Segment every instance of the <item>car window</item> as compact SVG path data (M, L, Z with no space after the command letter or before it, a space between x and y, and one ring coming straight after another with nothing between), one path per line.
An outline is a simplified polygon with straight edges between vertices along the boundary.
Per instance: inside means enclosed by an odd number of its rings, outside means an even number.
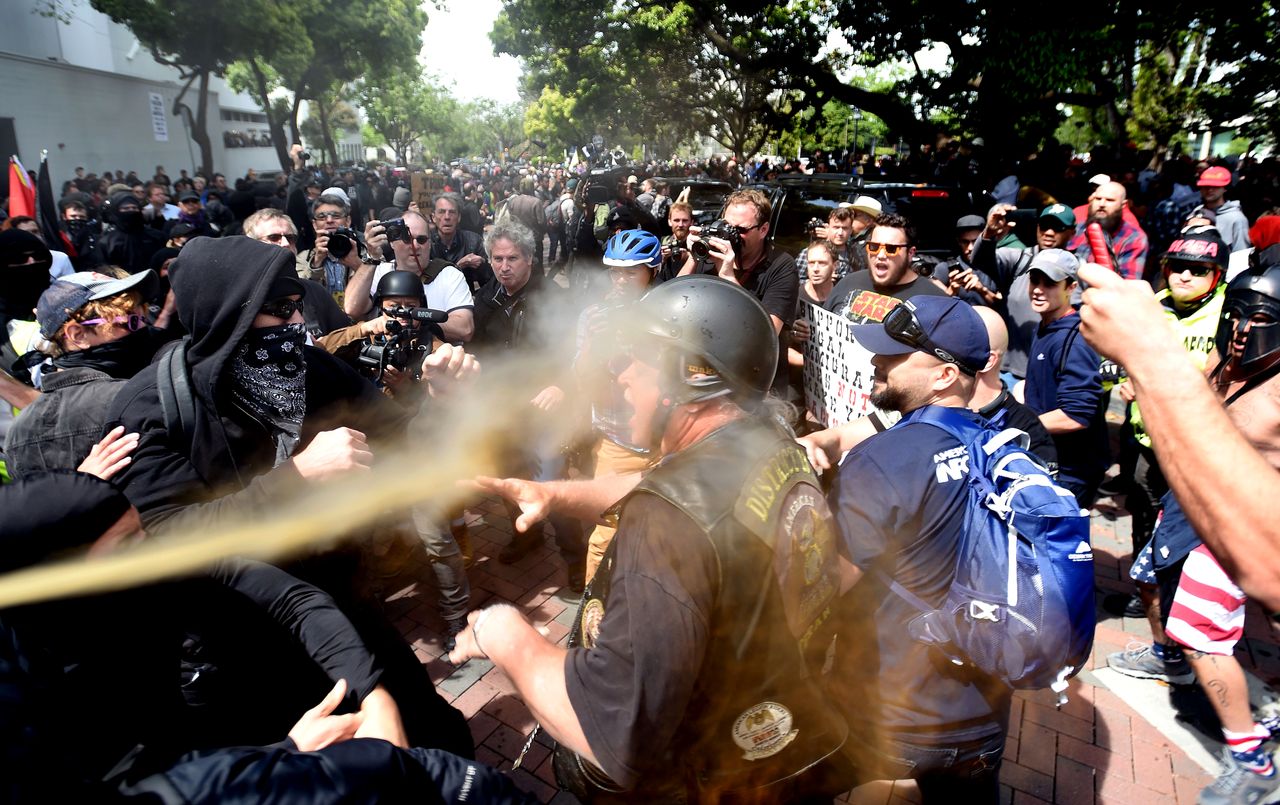
M839 191L833 192L825 190L790 188L787 193L785 201L778 215L774 241L777 246L787 252L794 255L807 246L810 240L806 225L811 219L816 218L825 223L831 213L841 202L853 200L851 194Z

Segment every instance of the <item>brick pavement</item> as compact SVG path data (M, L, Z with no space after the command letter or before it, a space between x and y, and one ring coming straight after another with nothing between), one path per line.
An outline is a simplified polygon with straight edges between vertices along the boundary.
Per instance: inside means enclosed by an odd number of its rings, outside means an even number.
M1049 691L1017 694L1014 701L1002 775L1002 804L1025 805L1047 802L1081 805L1100 803L1189 805L1213 778L1090 671L1071 681L1068 704L1058 710ZM425 567L412 563L400 578L388 600L398 625L443 695L468 718L481 760L508 771L534 721L526 707L514 696L511 682L487 661L473 661L456 670L442 658L441 622L435 611L431 591L411 579L426 579ZM478 562L470 572L473 607L502 600L519 606L555 640L566 640L577 603L564 587L565 569L551 541L514 566L501 565L495 557L511 533L502 506L492 498L472 506L467 515ZM1104 506L1094 512L1092 526L1099 602L1110 594L1118 600L1131 589L1127 581L1129 521L1123 511ZM544 802L571 803L577 800L555 789L548 742L541 734L512 779ZM1245 666L1268 682L1280 678L1280 659L1266 619L1252 611L1248 633L1238 652ZM1090 670L1105 667L1105 656L1134 640L1150 639L1145 622L1111 615L1101 608ZM852 803L918 803L914 787L901 784L864 786L841 800Z

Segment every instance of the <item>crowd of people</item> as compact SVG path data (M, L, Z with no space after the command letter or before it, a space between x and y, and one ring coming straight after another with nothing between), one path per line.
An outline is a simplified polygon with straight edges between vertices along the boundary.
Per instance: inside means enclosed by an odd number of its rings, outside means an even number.
M914 157L875 161L851 152L786 162L651 163L626 169L600 199L582 167L440 165L429 197L393 168L314 167L294 144L291 171L264 179L76 171L57 200L56 225L10 216L0 232L3 570L20 570L70 555L109 556L145 540L238 524L378 468L386 456L464 436L494 455L478 489L503 499L513 531L497 562L520 563L552 534L579 607L568 647L549 642L513 605L472 608L468 570L476 560L461 502L442 492L385 512L336 547L271 563L226 556L196 576L0 610L0 729L10 798L364 801L527 801L507 777L477 761L465 720L439 694L385 611L381 583L405 555L423 556L451 663L492 660L554 741L557 781L586 802L823 802L869 780L914 778L925 801L995 802L1013 692L1006 680L942 658L917 638L911 599L936 608L949 595L967 530L967 443L928 420L943 415L971 434L1016 427L1051 485L1086 513L1103 496L1117 497L1134 517L1131 615L1148 618L1155 639L1107 658L1119 674L1205 688L1223 729L1223 769L1201 802L1256 802L1280 787L1269 752L1272 724L1254 719L1235 649L1249 597L1280 607L1280 533L1260 502L1280 488L1280 211L1275 160L1214 163L1099 153L1087 163L1053 147L1020 162L985 154L981 141L944 141ZM975 206L955 221L955 253L924 256L914 222L884 197L857 194L834 208L795 256L773 245L771 198L749 183L793 171L888 175L907 170L977 189ZM851 336L870 354L869 415L826 428L811 412L802 375L816 307L852 323ZM716 225L701 227L667 179L695 174L731 184ZM1118 435L1105 419L1113 395L1126 409ZM483 411L452 422L459 405Z

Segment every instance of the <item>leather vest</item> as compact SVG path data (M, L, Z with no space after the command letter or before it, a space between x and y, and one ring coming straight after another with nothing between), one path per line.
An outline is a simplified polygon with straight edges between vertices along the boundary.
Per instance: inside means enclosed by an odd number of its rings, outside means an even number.
M759 420L740 420L724 427L659 465L613 511L620 511L620 539L625 539L627 503L641 495L655 495L685 513L696 528L688 538L708 540L721 570L707 649L681 724L657 768L672 770L671 778L654 782L669 798L672 788L684 789L682 800L693 802L781 802L800 793L797 776L838 753L847 736L847 727L823 694L821 675L831 667L835 636L834 606L839 588L836 541L826 503L803 450L782 430ZM584 595L569 645L593 646L606 607L614 568L615 539ZM574 770L605 790L616 788L602 771L573 755ZM621 797L587 795L595 800L652 801L653 788L647 783Z

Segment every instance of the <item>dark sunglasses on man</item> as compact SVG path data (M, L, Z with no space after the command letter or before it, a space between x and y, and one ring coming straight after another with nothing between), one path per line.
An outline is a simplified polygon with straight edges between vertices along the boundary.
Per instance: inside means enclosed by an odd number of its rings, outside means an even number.
M1216 266L1199 263L1190 263L1172 260L1167 260L1163 262L1163 267L1166 272L1170 274L1177 274L1188 273L1194 277L1203 277L1218 270Z
M979 370L966 365L944 349L928 338L913 311L903 304L898 304L886 315L883 321L885 332L894 340L936 357L959 368L965 375L976 376Z
M282 240L290 244L296 244L298 239L297 234L287 233L272 233L262 236L265 240L273 244L280 245Z
M901 250L908 248L906 244L892 244L867 241L865 245L868 256L875 256L882 252L890 257L896 256Z
M304 308L304 303L302 299L281 298L265 302L261 307L259 312L262 314L283 319L287 319L291 317L295 311L302 312Z

